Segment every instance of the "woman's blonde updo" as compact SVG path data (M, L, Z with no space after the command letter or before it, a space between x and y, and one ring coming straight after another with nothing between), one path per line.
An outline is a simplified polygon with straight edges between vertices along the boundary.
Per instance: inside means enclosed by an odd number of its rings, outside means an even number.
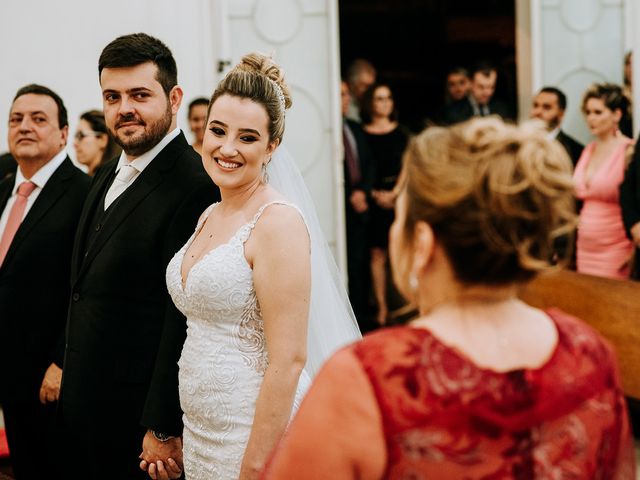
M270 57L260 53L251 53L244 56L241 60L224 78L218 85L211 98L209 105L209 110L215 101L221 96L226 94L242 98L247 98L261 104L265 109L269 118L269 135L270 141L281 141L284 133L285 125L285 110L291 107L292 103L289 88L284 80L284 75L280 68Z
M554 240L572 234L576 223L573 195L571 162L560 144L546 138L546 133L536 125L510 126L493 117L472 120L450 128L429 128L413 140L405 153L403 174L407 197L407 216L404 227L405 238L412 239L416 222L425 220L432 228L437 240L446 253L458 280L465 284L504 284L529 280L538 272L550 266L554 251Z

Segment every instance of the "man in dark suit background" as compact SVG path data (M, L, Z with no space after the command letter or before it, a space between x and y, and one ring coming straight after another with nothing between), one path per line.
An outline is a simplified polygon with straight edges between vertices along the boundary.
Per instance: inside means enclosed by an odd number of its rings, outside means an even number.
M369 202L374 179L373 161L369 147L361 127L359 123L346 117L351 103L351 96L347 82L343 81L341 85L341 98L343 121L345 210L347 250L347 267L349 298L361 330L365 332L374 328L369 309L370 275L370 258L367 234L369 215Z
M61 98L47 87L29 84L18 91L11 106L8 137L10 151L20 168L0 182L0 338L0 400L4 413L13 472L17 479L63 478L58 470L59 455L55 447L60 442L55 426L55 413L59 392L64 346L64 333L69 297L70 262L74 236L83 203L89 188L89 177L74 166L64 150L68 136L67 112Z
M494 98L497 80L497 72L495 68L486 64L479 64L471 71L471 84L469 92L466 97L460 100L452 102L445 107L444 115L445 123L449 124L453 124L465 121L475 116L499 115L504 119L510 119L512 116L508 106L502 102Z
M120 479L149 478L139 467L139 453L144 450L144 459L153 462L171 457L181 464L182 413L179 404L177 363L186 334L186 321L171 302L165 283L165 272L168 262L193 232L198 218L205 208L219 198L219 192L205 172L200 159L177 126L176 116L184 94L177 84L177 68L170 50L159 40L142 33L119 37L104 48L98 61L106 125L123 150L122 156L104 165L95 178L80 219L72 260L72 293L68 319L64 370L61 395L62 418L70 439L74 463L69 462L69 478L96 479Z
M566 95L560 90L554 87L547 86L542 88L534 98L530 117L539 119L545 122L550 137L559 141L563 146L569 155L575 167L582 153L584 146L561 130L561 124L566 110L567 104Z

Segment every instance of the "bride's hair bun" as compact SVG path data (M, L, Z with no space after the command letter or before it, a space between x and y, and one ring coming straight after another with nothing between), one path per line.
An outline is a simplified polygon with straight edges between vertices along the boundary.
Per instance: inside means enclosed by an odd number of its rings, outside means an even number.
M209 108L221 96L226 94L242 98L248 98L262 105L265 109L269 118L269 132L270 140L280 142L284 134L285 122L285 111L292 106L292 101L289 88L284 79L284 75L280 67L269 56L254 52L243 56L241 60L225 77L218 85L211 98Z

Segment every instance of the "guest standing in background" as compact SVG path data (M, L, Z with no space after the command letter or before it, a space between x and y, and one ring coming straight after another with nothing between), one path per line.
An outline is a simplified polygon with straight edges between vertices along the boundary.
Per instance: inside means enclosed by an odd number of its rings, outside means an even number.
M634 259L635 263L632 267L631 277L636 280L640 279L640 273L637 266L640 253L640 149L635 148L631 161L625 173L624 179L620 187L620 201L622 212L623 221L628 238L633 242L635 248Z
M344 177L345 201L345 214L347 249L347 267L349 298L362 333L372 330L376 326L370 321L369 298L371 282L370 275L370 257L368 236L369 232L371 193L374 177L373 158L361 124L346 117L350 103L351 97L347 83L343 81L341 85L341 100L343 119Z
M101 165L119 155L122 150L108 133L103 112L99 110L91 110L82 114L74 137L74 141L73 145L76 152L76 158L79 163L87 167L87 172L91 177Z
M351 95L351 103L346 117L357 122L362 122L360 111L362 98L367 89L376 82L377 73L375 67L367 60L360 58L354 60L349 67L346 75Z
M471 83L468 95L462 99L451 103L445 107L445 122L448 124L453 124L467 120L475 116L479 116L498 115L504 119L511 118L511 113L507 105L500 101L494 98L498 77L497 70L493 66L484 63L476 65L471 74Z
M633 244L626 235L621 212L619 188L623 180L627 161L633 141L621 134L618 127L621 118L628 105L627 99L618 85L606 84L593 84L585 93L582 102L582 109L590 131L596 139L586 146L576 166L574 176L576 197L584 203L581 209L577 238L577 272L612 278L627 279L630 274L633 250Z
M547 86L542 88L534 98L530 114L530 118L536 118L545 122L545 125L549 133L549 138L557 140L565 149L569 155L575 167L583 151L584 146L572 137L565 133L562 129L562 123L567 105L566 95L560 90L554 87Z
M379 325L386 325L389 312L387 298L387 257L388 235L394 216L395 193L393 191L401 168L402 156L408 142L409 136L407 130L398 124L398 115L391 90L387 84L374 84L363 95L361 111L366 138L372 153L375 174L373 182L369 243L371 247L371 267L372 285L377 307L376 319Z
M445 103L448 104L462 100L468 95L471 87L471 83L468 70L465 68L458 66L449 70L446 79L446 88Z
M613 349L589 325L557 309L538 310L517 299L518 288L547 268L556 235L569 232L575 224L570 161L560 145L547 139L545 132L505 125L498 119L479 119L448 129L432 127L414 139L407 152L390 243L394 279L399 289L419 307L419 317L406 326L378 331L334 355L320 372L262 478L269 479L367 480L421 478L454 479L466 478L533 479L568 478L635 479L635 454Z
M12 468L17 480L62 479L61 442L56 420L64 351L64 333L70 293L70 267L74 236L83 204L89 188L90 178L73 165L65 150L68 137L67 111L61 98L47 87L33 84L21 88L14 98L9 115L8 143L11 153L18 163L19 169L0 182L0 402L3 410Z
M205 132L205 126L208 106L209 102L207 98L200 97L191 101L188 108L188 118L190 130L193 134L193 141L192 146L197 153L201 154L203 140Z

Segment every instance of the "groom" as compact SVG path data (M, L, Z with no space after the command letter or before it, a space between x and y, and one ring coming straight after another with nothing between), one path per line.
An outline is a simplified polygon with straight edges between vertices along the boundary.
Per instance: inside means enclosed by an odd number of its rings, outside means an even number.
M181 414L178 392L178 361L186 332L185 321L168 296L165 280L166 265L194 230L199 214L219 197L219 192L204 171L200 158L188 144L175 119L184 94L177 84L177 68L171 51L159 39L140 33L119 37L104 48L99 60L99 74L106 123L112 135L123 149L122 155L105 164L94 180L80 219L72 259L72 292L68 318L65 356L61 395L61 413L72 456L66 478L99 479L123 479L148 478L139 468L139 456L142 449L163 460L170 457L181 461Z

